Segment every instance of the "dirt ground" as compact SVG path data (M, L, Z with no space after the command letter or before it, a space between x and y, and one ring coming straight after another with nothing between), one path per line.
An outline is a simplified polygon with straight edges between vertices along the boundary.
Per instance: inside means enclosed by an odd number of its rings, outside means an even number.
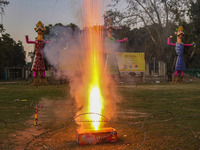
M76 113L76 108L73 100L68 101L62 100L51 100L43 98L38 105L39 106L38 117L39 118L38 122L38 126L34 126L33 120L29 120L26 122L27 128L23 130L19 130L15 133L11 135L9 140L14 144L14 150L20 150L24 149L29 150L51 149L52 150L56 149L61 150L66 150L70 149L77 150L99 150L106 149L104 150L125 149L134 149L138 147L142 144L144 138L144 134L141 130L129 125L129 124L125 125L123 124L121 125L113 121L110 126L119 128L118 135L118 139L117 143L111 143L94 145L82 146L78 146L76 139L76 132L77 126L73 119ZM146 114L137 112L133 110L129 109L130 110L116 112L116 115L120 115L123 119L124 118L130 119L138 117L145 117ZM135 137L133 136L134 131L140 138ZM133 133L129 133L131 128L131 131ZM133 144L132 140L134 139Z

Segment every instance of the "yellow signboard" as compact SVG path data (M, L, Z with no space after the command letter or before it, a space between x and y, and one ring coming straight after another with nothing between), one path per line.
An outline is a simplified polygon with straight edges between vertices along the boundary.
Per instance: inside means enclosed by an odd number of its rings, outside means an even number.
M142 53L120 52L116 52L116 56L119 70L121 72L144 72L145 70L145 53L140 52Z

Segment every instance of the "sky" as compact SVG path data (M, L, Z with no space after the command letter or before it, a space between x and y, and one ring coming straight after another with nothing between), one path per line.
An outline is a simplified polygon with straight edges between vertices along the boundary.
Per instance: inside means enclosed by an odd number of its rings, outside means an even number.
M37 35L37 34L34 29L36 25L39 20L43 22L44 25L48 25L51 24L53 25L57 23L61 23L65 25L72 23L76 24L80 27L81 5L81 0L7 0L11 3L5 7L5 14L3 17L3 23L5 30L6 28L6 33L9 33L14 40L17 41L19 40L22 41L24 48L27 53L34 50L34 45L32 44L26 44L25 39L25 35L29 35L29 40L34 40ZM105 5L107 5L112 0L105 0ZM29 60L31 59L26 59Z

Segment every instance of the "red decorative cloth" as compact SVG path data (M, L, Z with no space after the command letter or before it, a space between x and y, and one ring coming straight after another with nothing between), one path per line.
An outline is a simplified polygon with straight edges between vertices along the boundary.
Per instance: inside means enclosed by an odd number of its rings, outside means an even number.
M45 69L43 57L43 53L45 45L45 41L43 40L36 40L35 43L35 55L34 62L32 67L32 71L45 71Z

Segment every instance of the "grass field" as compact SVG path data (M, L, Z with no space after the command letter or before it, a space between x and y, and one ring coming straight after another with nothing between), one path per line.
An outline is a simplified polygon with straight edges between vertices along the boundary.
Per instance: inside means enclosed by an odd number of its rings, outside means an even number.
M186 84L179 84L175 85L171 84L155 84L132 86L120 86L116 87L118 91L123 97L123 101L118 106L118 118L111 125L117 129L119 141L115 144L107 144L81 147L81 149L91 150L102 149L149 149L158 150L162 149L166 150L171 149L175 150L179 149L190 150L200 150L200 83L188 83ZM17 134L21 130L30 130L35 127L32 126L34 110L34 106L44 98L46 98L44 105L47 106L48 103L54 103L58 101L59 107L54 107L54 105L41 109L45 117L45 113L48 117L52 110L57 110L57 114L61 114L64 109L68 108L72 109L68 115L71 119L74 115L75 109L74 105L70 106L63 101L69 99L73 102L69 95L69 87L65 85L51 85L43 87L32 87L25 84L0 84L0 149L8 149L15 148L20 145L25 146L27 142L40 133L57 128L63 125L66 125L61 129L55 130L37 138L36 140L31 143L27 149L38 149L36 147L42 147L44 150L47 145L49 139L51 139L51 146L55 149L80 149L75 142L75 135L76 125L66 120L61 120L57 121L53 120L46 120L41 123L37 129L38 133L33 135L26 139L23 138L24 134ZM15 102L14 99L27 99L27 102ZM70 141L71 144L66 144L66 141ZM32 133L26 131L25 134L30 134ZM15 137L12 135L18 135Z

